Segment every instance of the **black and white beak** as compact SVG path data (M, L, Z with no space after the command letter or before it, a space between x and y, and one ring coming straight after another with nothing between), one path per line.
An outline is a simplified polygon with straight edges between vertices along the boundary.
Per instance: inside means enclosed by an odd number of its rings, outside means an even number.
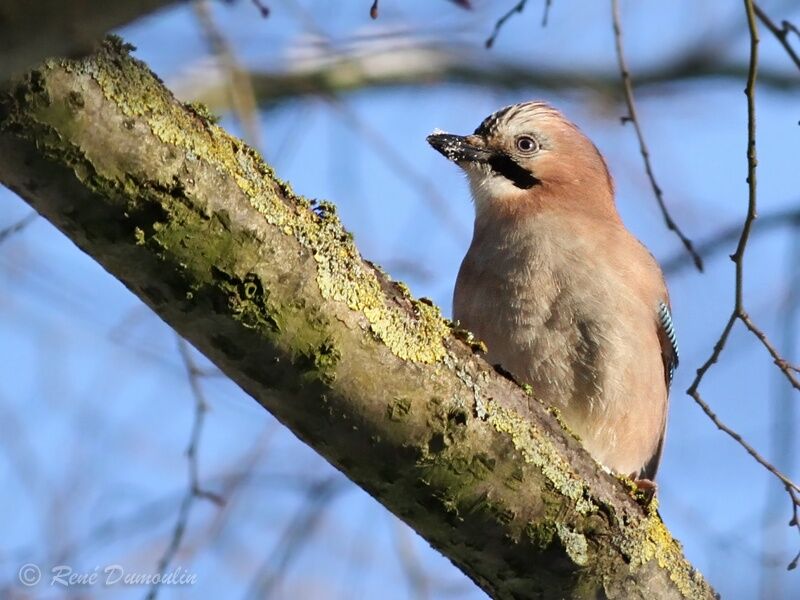
M478 162L487 163L491 157L493 153L485 148L482 148L468 142L466 137L462 136L444 133L433 133L427 137L428 143L435 149L448 159L456 163L469 162Z
M436 132L427 137L428 143L445 157L463 167L467 164L486 164L495 174L505 177L520 189L528 189L539 183L538 179L531 173L518 164L511 156L503 152L476 145L470 141L468 137Z

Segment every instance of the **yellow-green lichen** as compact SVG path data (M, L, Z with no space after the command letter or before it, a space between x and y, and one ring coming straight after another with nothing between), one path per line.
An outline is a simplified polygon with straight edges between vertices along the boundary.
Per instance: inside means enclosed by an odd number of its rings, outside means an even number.
M256 152L218 127L197 106L189 109L177 102L144 65L127 55L128 48L117 39L110 39L96 55L86 60L50 63L49 68L62 68L71 72L88 75L97 83L107 99L115 104L125 116L143 120L158 139L181 149L196 159L203 160L231 178L268 222L294 238L312 253L317 265L317 283L323 298L345 303L350 309L361 312L366 318L373 333L399 358L430 364L441 360L445 353L444 341L449 331L437 308L421 302L412 302L413 315L387 298L373 269L363 262L349 234L329 207L320 205L318 211L310 210L309 202L296 196L288 186L279 180Z
M597 511L597 506L591 499L585 484L572 470L570 465L542 432L538 431L535 425L512 410L503 407L490 398L482 405L486 420L499 432L509 436L515 448L519 451L526 462L534 464L561 495L572 500L578 513L584 515Z
M577 565L581 566L585 566L589 563L588 544L586 537L582 534L574 531L564 524L556 523L556 532L569 558Z
M562 414L558 407L544 403L544 402L537 398L540 403L545 409L559 424L565 432L575 438L576 440L581 441L581 439L569 426L564 419Z
M625 533L618 539L613 540L630 561L631 568L635 569L654 559L659 567L667 572L671 580L683 597L688 599L708 597L708 587L701 574L686 561L680 545L673 537L659 516L655 504L647 509L647 516L633 523L628 523L620 529Z
M468 345L473 353L482 353L484 354L488 352L488 348L484 342L476 337L474 335L471 331L461 328L457 324L450 322L449 324L454 336Z
M708 588L701 575L685 560L680 545L675 541L657 513L657 501L653 500L646 508L646 517L629 517L616 525L621 534L613 543L629 561L632 569L636 569L653 560L667 572L681 594L686 598L706 597ZM533 464L538 468L558 492L574 501L576 512L583 515L597 512L599 508L586 486L572 471L570 466L536 426L512 410L502 407L492 399L483 403L484 418L499 432L507 434L526 462ZM588 561L588 546L584 535L557 525L557 533L570 558L579 565L584 558Z

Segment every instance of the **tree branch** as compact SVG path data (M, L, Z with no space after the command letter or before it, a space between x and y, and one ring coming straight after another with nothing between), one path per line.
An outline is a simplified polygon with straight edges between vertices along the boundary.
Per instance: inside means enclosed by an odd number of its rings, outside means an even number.
M744 4L749 33L749 69L745 91L747 102L747 169L748 199L747 212L736 249L731 258L735 265L734 306L729 318L709 357L698 370L687 392L717 427L731 437L744 448L746 452L782 483L790 497L795 515L799 505L798 498L799 486L763 456L739 434L720 420L699 392L700 385L707 372L719 359L729 339L734 326L738 319L759 340L769 353L776 365L795 389L800 390L800 383L788 362L781 356L762 330L754 322L745 308L744 299L744 259L752 228L757 216L757 168L758 164L756 148L756 84L759 62L758 48L760 41L754 0L744 0ZM789 564L790 569L796 565L796 559Z
M691 240L683 232L670 214L663 196L663 192L656 180L650 158L650 154L639 119L634 96L632 80L625 56L620 12L618 0L611 0L612 23L615 43L615 47L624 93L625 101L628 111L628 116L622 118L622 123L631 122L634 127L646 173L667 229L675 233L680 240L687 252L692 258L696 267L700 271L704 270L701 257L696 251Z
M543 68L472 52L467 49L449 48L416 44L410 47L371 47L362 52L338 53L326 50L326 56L299 63L284 71L252 71L248 72L259 106L266 107L308 96L339 96L361 92L451 85L469 86L481 89L570 91L579 88L606 98L623 101L617 72L601 73L564 69ZM663 92L665 86L712 78L739 82L747 73L747 64L726 64L700 50L636 74L639 96ZM220 66L205 61L189 68L172 84L179 97L196 99L208 105L211 110L220 113L232 109L226 77ZM800 79L794 75L775 70L762 70L759 83L778 92L796 92L800 85Z
M211 122L199 108L179 104L143 64L130 58L119 41L111 40L95 56L79 61L53 61L33 72L0 99L0 178L129 288L292 431L411 526L495 598L714 598L713 591L687 562L653 507L642 509L624 483L604 473L549 412L455 338L435 307L415 299L361 257L327 202L314 206L281 182L255 152Z
M770 31L784 48L787 54L794 64L800 69L800 57L788 41L789 34L793 32L800 38L800 33L796 27L788 21L784 20L779 28L776 23L762 10L758 4L754 4L755 14Z
M95 0L32 0L25 2L14 0L0 0L0 81L27 70L49 56L72 56L91 51L92 47L109 31L157 9L176 3L177 0L127 0L121 1Z
M754 225L751 236L762 235L782 227L800 227L800 205L793 205L788 208L765 214L760 215ZM731 246L737 243L740 237L742 228L740 224L736 224L724 228L714 233L706 239L699 241L696 245L696 250L705 261L714 255L725 250L729 251ZM662 272L669 276L694 265L691 257L682 250L661 261Z
M194 401L194 418L188 446L186 452L187 457L189 486L179 506L178 515L171 537L167 546L157 564L157 573L163 573L171 564L177 555L187 530L192 509L196 501L202 499L210 500L219 506L224 505L224 500L219 496L202 488L200 484L198 457L199 446L204 425L208 404L199 379L200 371L191 355L188 345L184 340L176 336L180 355L185 368ZM162 581L158 579L149 588L146 600L156 600Z
M13 224L0 230L0 245L12 236L22 231L35 221L38 216L35 210Z

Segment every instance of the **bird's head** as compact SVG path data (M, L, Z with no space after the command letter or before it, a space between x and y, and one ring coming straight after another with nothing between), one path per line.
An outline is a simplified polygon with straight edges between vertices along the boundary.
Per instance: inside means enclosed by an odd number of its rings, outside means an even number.
M604 160L594 144L573 124L558 111L543 102L527 102L506 107L487 117L472 135L462 136L436 132L428 136L427 141L439 152L462 168L468 176L478 214L488 211L509 210L525 207L546 209L571 208L601 214L614 214L613 184Z

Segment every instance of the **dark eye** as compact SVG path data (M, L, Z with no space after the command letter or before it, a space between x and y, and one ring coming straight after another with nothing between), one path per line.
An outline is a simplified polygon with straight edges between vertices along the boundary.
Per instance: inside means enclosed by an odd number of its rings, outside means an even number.
M526 153L530 153L534 152L538 150L539 146L536 140L529 136L519 136L516 140L516 148L521 152Z

